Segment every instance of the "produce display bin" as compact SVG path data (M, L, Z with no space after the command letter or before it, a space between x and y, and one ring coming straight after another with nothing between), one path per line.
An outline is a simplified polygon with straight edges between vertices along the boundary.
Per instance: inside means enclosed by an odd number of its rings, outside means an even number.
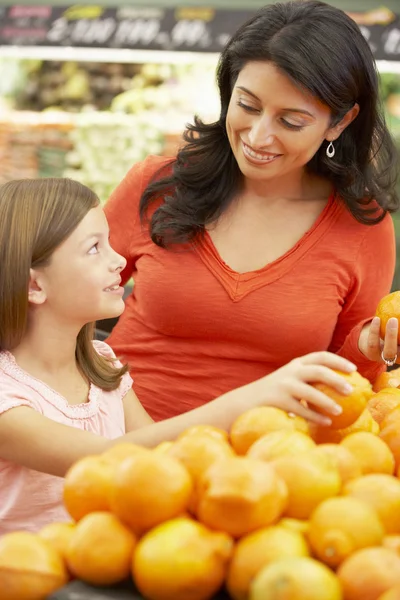
M111 587L93 587L78 581L74 581L50 596L46 600L143 600L143 597L136 591L131 583L123 584ZM213 600L229 600L229 596L224 592L220 592Z

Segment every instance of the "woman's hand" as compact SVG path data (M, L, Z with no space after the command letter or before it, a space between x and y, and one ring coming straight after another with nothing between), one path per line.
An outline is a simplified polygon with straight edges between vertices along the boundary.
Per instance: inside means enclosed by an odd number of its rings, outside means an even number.
M328 418L311 409L317 407L334 415L339 415L342 411L341 407L325 394L314 387L312 383L321 383L326 384L345 396L352 392L352 386L342 377L332 369L348 373L355 371L356 367L346 359L331 353L323 351L309 354L293 360L286 365L267 376L247 386L246 405L241 407L242 412L254 406L269 405L303 417L308 420L323 425L329 425L332 421ZM305 405L300 401L305 401Z
M389 366L396 362L397 356L400 352L400 348L398 345L398 320L395 318L390 318L387 323L385 337L382 341L380 337L380 321L379 317L374 317L371 322L365 325L362 330L359 338L358 345L359 349L369 360L377 362L382 362Z

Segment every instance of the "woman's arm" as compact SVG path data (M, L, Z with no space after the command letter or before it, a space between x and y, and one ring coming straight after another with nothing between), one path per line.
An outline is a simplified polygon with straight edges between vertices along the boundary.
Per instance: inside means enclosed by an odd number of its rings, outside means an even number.
M143 161L134 165L111 195L104 208L110 230L110 243L114 250L124 257L128 261L122 275L122 286L131 278L134 270L136 258L135 250L138 236L141 235L141 225L139 215L139 207L141 195L152 177L160 168L171 160L164 157L150 156Z
M357 365L358 369L362 375L372 381L385 369L384 365L380 362L376 362L377 358L376 352L369 354L364 341L369 337L365 335L365 329L369 327L379 301L382 297L389 293L392 283L395 265L395 240L393 223L391 218L388 214L383 221L377 225L368 226L357 256L354 257L354 274L353 283L339 317L329 350L338 354L348 359Z

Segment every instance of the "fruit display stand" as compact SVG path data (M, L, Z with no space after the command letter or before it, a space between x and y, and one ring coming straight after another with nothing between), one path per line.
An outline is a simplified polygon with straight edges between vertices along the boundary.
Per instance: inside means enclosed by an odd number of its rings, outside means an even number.
M111 587L93 587L78 581L74 581L62 589L49 596L47 600L144 600L138 591L134 589L133 585L129 583L119 585ZM213 598L216 600L229 600L229 596L224 592L221 592Z
M101 455L83 457L69 469L64 479L63 500L72 522L48 524L36 533L16 532L3 535L0 541L0 597L22 600L185 600L263 600L283 597L287 600L387 600L385 593L393 590L389 600L399 600L400 584L400 388L391 387L399 373L379 377L373 384L356 372L343 375L354 389L346 397L329 387L323 390L342 407L342 414L333 416L330 427L313 424L272 406L253 407L235 419L229 432L207 425L191 426L175 439L150 449L128 443L116 444ZM1 595L12 588L13 594Z

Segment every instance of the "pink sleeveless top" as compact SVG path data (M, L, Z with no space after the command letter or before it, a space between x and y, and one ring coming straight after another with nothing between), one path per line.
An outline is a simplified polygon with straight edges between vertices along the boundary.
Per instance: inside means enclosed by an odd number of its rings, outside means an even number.
M128 373L123 376L119 387L113 391L104 391L91 383L87 403L71 405L60 395L44 383L28 374L17 365L11 352L3 351L0 354L0 414L19 406L27 406L60 423L91 432L112 440L125 434L124 414L122 400L132 385L132 379ZM46 524L71 520L62 504L63 478L45 474L0 459L0 536L6 533L18 530L37 531ZM105 342L95 341L94 346L99 353L108 357L115 357L110 347Z

